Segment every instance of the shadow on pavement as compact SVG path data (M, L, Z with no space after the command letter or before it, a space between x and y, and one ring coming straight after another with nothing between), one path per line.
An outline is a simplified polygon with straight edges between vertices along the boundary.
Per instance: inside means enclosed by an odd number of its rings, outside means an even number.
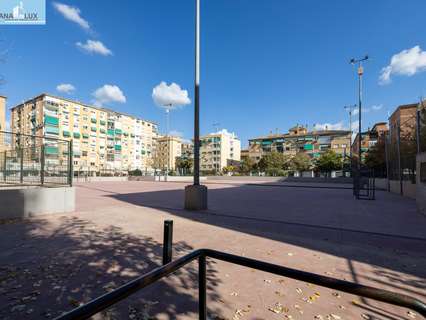
M426 237L382 233L349 227L327 226L316 224L321 217L312 217L313 222L308 224L288 221L259 216L254 216L249 213L219 212L213 205L211 210L200 212L192 212L181 209L184 195L183 190L173 190L153 191L127 194L111 193L105 196L135 205L160 209L176 216L215 226L283 242L345 258L350 265L354 261L366 263L372 266L377 277L364 277L356 272L355 268L348 268L352 271L348 276L350 281L378 286L386 286L394 291L416 296L424 300L426 296L426 268L424 268L426 259ZM244 186L223 188L209 188L209 199L215 199L215 202L234 201L247 206L247 212L253 209L249 207L250 201L241 197L242 188L256 188ZM365 304L366 311L376 310L378 316L383 316L380 308ZM349 199L353 198L350 190L341 190L341 196ZM310 202L308 190L301 198L305 197L305 201ZM328 200L331 204L333 200L332 194L334 190L330 192ZM285 215L287 208L276 208ZM251 192L250 197L256 197L256 192ZM389 319L393 318L392 314L385 314ZM362 211L356 219L362 219ZM404 278L398 272L405 273ZM371 319L378 318L371 314ZM259 193L266 191L259 189ZM268 202L261 205L268 206ZM384 278L388 281L380 280Z
M0 319L50 319L72 309L82 303L87 302L161 265L162 245L148 237L136 236L126 233L120 228L112 226L101 230L90 222L77 218L65 218L61 219L59 227L49 229L47 220L37 220L2 226L2 237L6 240L9 232L20 233L22 242L11 244L6 241L0 244ZM198 313L198 268L196 263L192 263L178 272L130 297L99 315L94 319L156 319L160 317L174 319L182 315L186 315L193 319ZM215 288L220 282L213 267L214 261L209 261L207 267L209 299L219 300ZM174 255L180 256L194 249L184 242L174 243ZM210 310L219 316L221 310Z

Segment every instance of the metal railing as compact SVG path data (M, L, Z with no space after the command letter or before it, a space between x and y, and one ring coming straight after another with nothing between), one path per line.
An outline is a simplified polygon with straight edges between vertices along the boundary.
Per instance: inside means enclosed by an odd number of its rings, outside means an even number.
M7 185L72 185L72 140L68 141L46 136L36 136L0 131L0 184Z
M421 315L426 318L426 304L416 298L406 295L375 288L333 278L312 273L298 270L249 258L235 255L211 249L202 249L196 250L182 257L172 261L172 237L173 221L167 220L164 225L163 266L157 268L129 282L118 288L95 299L90 302L54 319L57 320L75 320L88 319L92 316L123 300L129 296L165 277L175 272L186 265L198 259L199 306L199 320L207 320L207 306L206 302L207 294L207 285L206 258L211 258L250 268L293 279L348 293L407 308L417 312Z

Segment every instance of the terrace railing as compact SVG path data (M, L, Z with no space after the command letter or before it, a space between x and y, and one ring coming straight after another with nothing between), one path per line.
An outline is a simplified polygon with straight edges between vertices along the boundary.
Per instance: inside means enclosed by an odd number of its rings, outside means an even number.
M410 296L372 287L341 280L308 272L298 270L266 262L235 255L215 250L207 249L202 249L196 250L182 257L172 261L172 250L171 246L172 228L173 226L171 221L166 221L164 228L163 265L112 291L101 296L63 315L56 318L56 320L75 320L88 319L97 313L102 311L144 288L169 275L193 261L198 260L199 305L199 319L203 320L207 320L207 306L206 302L207 292L206 258L211 258L289 278L298 280L333 289L344 292L411 309L426 318L426 304L419 300Z

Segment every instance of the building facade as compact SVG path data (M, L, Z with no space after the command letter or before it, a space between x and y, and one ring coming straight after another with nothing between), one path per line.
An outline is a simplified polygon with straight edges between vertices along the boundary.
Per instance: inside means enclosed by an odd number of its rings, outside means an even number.
M6 128L6 97L0 95L0 131L5 131L9 128ZM4 133L0 133L0 152L6 149L6 137Z
M42 94L12 108L11 123L11 128L14 133L33 135L68 140L72 140L73 166L75 172L125 171L137 169L150 170L151 158L158 129L155 123L141 119L105 108L97 107L47 94ZM47 146L45 152L50 153L50 159L56 158L60 164L68 150Z
M344 157L349 156L350 150L350 131L344 130L315 130L309 132L306 127L297 125L296 127L290 128L288 133L284 134L273 134L266 136L250 139L249 140L249 149L248 147L249 156L253 161L258 162L264 155L274 151L285 154L286 155L293 156L300 152L303 152L309 155L313 158L319 157L324 151L331 149Z
M234 133L231 133L226 130L223 130L216 133L213 133L200 137L200 169L203 171L214 171L219 172L225 167L241 160L241 142Z
M380 142L384 142L384 141L389 130L386 122L380 122L375 124L374 124L372 128L367 131L363 132L362 131L361 148L361 152L362 154L361 159L365 159L365 157L369 150L371 148ZM357 157L359 150L359 132L355 137L352 146L352 153Z
M165 135L167 136L157 137L156 149L153 162L157 162L153 165L156 169L167 170L165 169L172 170L176 170L176 158L182 156L182 139L179 137L171 136Z

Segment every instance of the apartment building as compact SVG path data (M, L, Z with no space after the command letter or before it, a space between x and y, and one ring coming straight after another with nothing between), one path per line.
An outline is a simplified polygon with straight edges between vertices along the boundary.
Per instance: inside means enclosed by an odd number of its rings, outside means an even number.
M0 131L5 131L7 130L6 125L6 97L0 95ZM0 133L0 151L1 151L5 150L6 146L6 138L4 134L2 133Z
M389 128L392 141L396 141L396 137L398 133L398 126L400 129L400 134L401 138L415 138L416 122L416 114L419 104L420 103L412 103L414 104L401 105L393 112L389 118Z
M193 158L194 156L193 151L194 153L194 145L190 142L186 141L182 141L181 148L181 157L187 159Z
M375 124L374 124L372 128L367 131L362 133L361 145L362 159L364 159L370 148L377 144L379 142L384 142L386 135L389 130L386 122L380 122ZM359 151L359 132L355 137L355 138L352 144L352 154L357 155Z
M200 168L204 171L220 171L225 167L241 160L241 142L234 133L231 133L224 129L223 130L200 137Z
M288 133L282 134L273 134L256 138L249 139L249 145L248 152L251 159L257 162L266 154L275 151L286 155L293 156L300 152L306 153L313 158L319 157L321 153L330 149L343 156L349 155L350 151L350 131L346 130L314 130L309 132L306 126L295 125L297 126L290 128Z
M182 156L182 139L179 137L166 135L166 136L159 137L155 140L157 141L156 146L156 153L154 156L155 160L153 161L156 162L154 166L159 169L164 170L168 169L171 170L176 170L176 158Z
M124 171L137 169L150 170L151 157L158 129L155 123L141 119L105 108L92 106L87 104L47 94L41 94L12 108L11 126L12 132L68 140L72 140L74 171L97 172L111 170L120 170ZM62 146L48 145L50 140L46 139L47 146L45 152L49 154L49 158L61 164L69 153Z

